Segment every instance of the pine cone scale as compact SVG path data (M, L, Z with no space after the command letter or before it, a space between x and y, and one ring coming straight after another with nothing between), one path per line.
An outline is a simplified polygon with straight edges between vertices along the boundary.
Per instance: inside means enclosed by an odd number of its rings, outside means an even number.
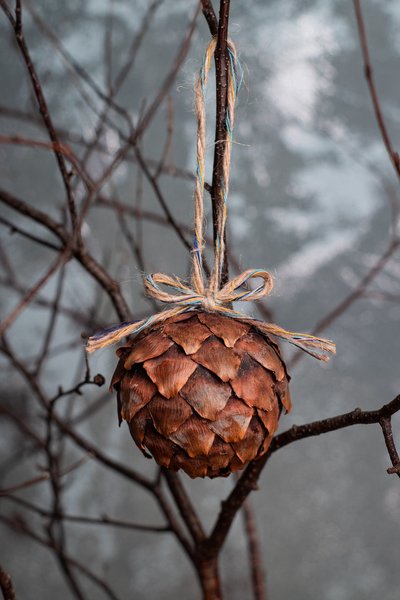
M151 416L154 426L158 433L166 437L173 433L191 416L192 412L187 402L179 395L174 398L167 400L157 393L148 405L148 410Z
M168 351L159 357L146 361L143 366L151 380L155 383L160 393L168 399L177 395L195 370L197 365L189 358L174 346Z
M164 326L165 333L176 343L180 345L186 354L193 354L199 351L204 341L212 335L212 332L204 325L191 319L190 322L168 323Z
M243 400L249 406L259 408L266 410L272 410L272 404L274 396L273 387L274 389L274 381L270 373L264 369L261 365L246 354L243 359L238 373L236 377L232 379L231 384L236 395Z
M240 365L240 355L230 348L225 346L214 336L206 340L199 351L192 355L191 358L199 364L208 369L218 376L222 381L227 382L235 377Z
M133 375L124 376L121 380L121 395L124 399L121 410L121 417L128 422L133 419L137 412L139 412L142 408L148 404L157 391L157 387L146 376L145 370L139 367Z
M237 340L249 331L250 327L247 325L236 320L223 318L218 315L207 313L198 313L198 319L208 327L213 334L223 340L225 346L230 348L234 347Z
M183 448L191 458L195 458L199 456L207 456L215 439L215 434L207 425L204 421L192 416L173 434L169 438Z
M126 358L124 364L125 369L129 370L135 363L143 363L148 360L158 357L169 349L175 343L168 336L155 332L153 332L139 341L138 344L133 347Z
M213 421L209 427L227 443L234 442L242 439L245 435L252 417L253 415L253 411L250 407L246 407L243 403L232 397L224 409L219 413L218 418Z
M211 421L215 420L217 416L225 407L231 395L231 389L229 385L218 380L214 374L199 365L182 389L180 393L185 399L200 416ZM212 402L209 401L211 396Z
M280 357L272 347L265 344L261 335L249 333L238 341L235 347L235 349L245 352L265 369L273 372L277 380L280 381L285 378L285 370L282 364Z

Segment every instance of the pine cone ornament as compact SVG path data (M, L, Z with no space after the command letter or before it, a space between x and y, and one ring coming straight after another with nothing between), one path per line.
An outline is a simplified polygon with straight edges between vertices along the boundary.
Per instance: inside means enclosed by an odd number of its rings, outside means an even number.
M258 458L266 452L277 427L281 411L289 411L291 407L288 385L289 377L276 345L252 325L216 314L190 311L168 319L138 335L116 352L120 358L110 386L117 390L119 419L127 421L133 439L145 455L151 454L159 465L175 471L182 469L192 478L225 476L244 467L250 460Z
M150 297L169 305L168 309L139 321L125 321L98 332L90 337L86 346L88 353L118 342L130 334L136 334L126 345L118 350L119 362L110 385L117 390L119 420L126 420L135 443L147 455L151 454L160 465L175 471L182 469L192 478L225 476L244 467L248 462L265 454L275 433L282 410L290 411L291 406L288 385L289 377L276 345L270 339L270 335L285 340L320 360L328 360L326 353L335 353L335 343L307 334L287 331L278 325L255 320L232 308L235 302L256 301L271 294L273 286L272 276L265 269L248 269L223 283L222 269L225 252L225 233L235 99L241 84L241 72L233 43L228 44L229 54L226 115L226 136L222 145L224 156L220 181L221 193L215 201L214 239L214 260L210 276L206 279L203 263L205 241L204 198L206 127L204 93L216 43L214 37L208 45L196 85L197 141L196 183L194 197L194 239L190 282L161 273L146 274L144 278L145 290ZM255 288L249 285L251 280L261 281Z

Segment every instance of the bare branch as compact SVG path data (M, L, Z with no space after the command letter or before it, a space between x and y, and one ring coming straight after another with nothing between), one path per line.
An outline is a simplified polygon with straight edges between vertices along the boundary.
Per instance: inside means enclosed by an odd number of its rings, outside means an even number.
M183 519L194 541L197 543L205 539L205 533L199 518L177 474L167 470L168 469L163 469L162 471L172 495L174 497L176 504Z
M380 421L380 423L382 430L387 450L391 460L393 466L386 471L390 474L397 474L400 478L400 458L394 441L391 420L391 416L384 416Z
M212 36L216 35L218 31L218 20L215 13L211 0L201 0L203 14L207 22Z
M400 410L400 394L388 404L375 411L363 411L359 409L334 417L310 423L300 426L294 426L289 430L278 435L274 438L267 453L257 461L252 461L245 470L232 492L222 506L221 511L210 536L203 544L202 551L206 556L216 556L223 544L229 531L231 525L238 511L251 491L257 489L257 482L265 465L273 453L285 446L299 440L323 434L340 429L360 424L371 424L380 423L384 418L388 418Z
M15 592L12 580L10 575L0 566L0 587L3 594L4 600L16 600Z
M119 600L108 584L103 579L92 572L88 567L84 565L75 558L63 553L61 557L70 567L75 568L87 578L101 588L108 597L112 600ZM9 527L17 533L23 533L41 545L48 548L53 551L57 551L52 542L34 532L28 525L20 520L13 520L0 515L0 521ZM85 598L82 594L80 598Z
M257 527L253 509L248 498L243 504L242 509L247 541L249 561L254 599L257 600L267 600L267 594L265 580L265 574L263 565L262 554Z
M214 54L216 74L216 121L212 189L211 195L212 199L213 219L214 243L217 235L218 225L221 220L224 208L224 178L223 173L224 157L227 150L226 145L226 138L227 128L226 124L227 102L228 60L227 50L230 0L220 0L220 8L217 39L216 49ZM224 254L221 277L221 285L226 283L229 275L228 268L227 253Z
M77 229L78 221L76 207L72 191L69 174L64 159L62 152L58 149L60 144L48 107L38 76L25 41L22 25L22 14L20 2L17 2L16 17L14 18L7 6L5 0L0 0L0 6L3 10L8 18L14 30L16 41L27 69L37 102L40 113L50 138L54 145L54 152L65 188L72 225L74 231Z
M394 150L385 122L374 78L372 65L370 59L367 38L360 0L353 0L357 23L360 42L363 58L365 75L374 109L376 118L384 144L392 164L398 177L400 177L400 158L398 152Z

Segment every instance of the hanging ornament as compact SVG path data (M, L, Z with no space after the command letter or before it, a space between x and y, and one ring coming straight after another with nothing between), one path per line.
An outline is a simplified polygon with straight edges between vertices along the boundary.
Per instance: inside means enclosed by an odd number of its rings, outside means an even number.
M335 353L333 342L307 334L289 332L276 325L254 319L231 307L235 301L253 301L269 295L273 286L272 276L265 270L247 270L221 287L221 271L225 250L224 243L235 98L241 83L241 72L233 43L228 44L229 63L222 201L223 208L216 224L213 267L209 280L205 280L203 264L204 232L204 174L206 127L204 98L209 69L217 42L213 38L207 49L196 88L197 142L197 170L195 194L195 215L192 282L190 286L179 278L157 273L145 276L144 283L148 295L172 307L141 321L123 323L97 333L88 340L87 351L92 352L132 335L127 344L117 350L119 361L110 386L117 391L119 419L127 421L133 439L146 456L153 456L159 465L175 471L182 469L191 477L207 477L225 476L244 467L250 460L257 459L266 452L277 428L282 411L289 412L291 405L288 384L290 379L278 348L270 336L287 341L320 360L328 360L325 352ZM246 284L255 278L262 281L253 290Z

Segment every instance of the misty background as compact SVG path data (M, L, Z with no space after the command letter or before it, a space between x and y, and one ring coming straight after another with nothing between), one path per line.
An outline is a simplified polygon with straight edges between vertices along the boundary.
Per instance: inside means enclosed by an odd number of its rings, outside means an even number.
M228 214L229 243L242 268L267 268L275 276L275 289L267 301L277 323L290 330L308 331L352 290L388 246L397 183L376 124L365 80L352 2L344 1L250 0L245 3L232 2L230 28L244 71L244 84L238 98ZM274 455L260 479L260 489L251 496L261 540L269 593L272 600L322 598L328 600L397 600L399 587L400 493L398 477L386 475L389 460L379 425L354 427L292 444ZM400 268L396 255L370 287L370 297L360 299L322 334L337 342L337 356L326 366L305 355L291 371L292 413L281 419L280 429L355 409L376 409L399 393ZM69 523L68 550L110 581L122 598L200 599L192 568L172 536ZM101 86L105 86L104 31L112 7L112 70L116 72L149 3L144 0L75 0L65 3L40 0L33 5L71 54ZM165 0L156 11L131 73L116 98L137 121L144 101L155 96L174 58L195 7L194 1ZM70 513L113 516L143 523L163 523L157 507L141 489L90 461L66 478L64 504ZM27 40L57 127L90 140L96 126L96 115L75 85L74 77L25 9L24 18ZM363 7L372 61L383 110L394 143L400 134L399 39L400 3L365 0ZM65 195L52 155L43 150L0 145L1 186L59 219ZM120 233L116 215L107 207L94 205L83 228L91 250L120 284L134 315L150 314L152 309L143 296L141 273ZM67 599L71 596L49 551L1 526L0 561L13 576L18 598ZM188 57L171 89L174 135L168 162L194 172L196 147L193 87L210 33L200 17ZM118 429L115 397L104 389L89 388L80 396L62 399L58 408L71 416L78 415L93 400L107 393L101 409L78 428L87 438L110 455L147 473L156 466L141 456L124 425ZM45 386L50 393L73 386L84 373L83 328L61 315L57 322L52 359L46 363ZM30 84L3 14L0 18L1 106L32 112ZM190 258L172 229L143 220L141 226L146 270L186 275ZM251 597L243 522L237 517L223 552L223 586L228 600L246 600ZM62 304L86 312L95 302L98 322L111 324L118 320L106 297L73 261L68 266ZM7 420L0 424L1 489L37 474L36 456L28 451L17 461L12 460L25 444ZM50 263L48 252L2 227L2 241L23 285L31 286ZM181 475L206 525L212 525L222 500L232 487L231 479L191 481ZM8 332L15 349L28 360L37 350L47 311L32 305ZM164 175L160 181L170 209L179 221L191 226L193 183ZM38 409L19 375L11 371L2 357L1 396L26 411L27 422L34 422ZM136 163L124 161L105 190L127 204L133 203L140 175ZM165 102L145 135L141 148L145 157L159 160L166 134L166 106ZM34 123L0 112L0 132L45 140L45 135ZM112 347L90 357L92 373L102 372L108 382L117 362ZM208 88L209 181L211 177L214 129L213 76ZM49 502L48 482L20 491L20 496L43 506ZM94 178L99 175L110 157L95 151L87 167ZM143 208L162 214L152 190L143 179ZM20 296L1 287L1 314L9 313ZM113 153L122 142L115 131L107 127L101 141ZM2 206L1 211L24 227L43 236L43 230ZM20 508L2 498L0 512L13 515ZM100 99L86 85L85 90L95 110L102 110ZM58 279L52 278L42 296L53 298ZM27 513L30 523L41 527L39 518ZM286 358L294 356L289 346L281 346ZM394 431L400 431L400 417L393 418ZM88 583L89 597L98 597ZM78 455L71 445L71 460Z

